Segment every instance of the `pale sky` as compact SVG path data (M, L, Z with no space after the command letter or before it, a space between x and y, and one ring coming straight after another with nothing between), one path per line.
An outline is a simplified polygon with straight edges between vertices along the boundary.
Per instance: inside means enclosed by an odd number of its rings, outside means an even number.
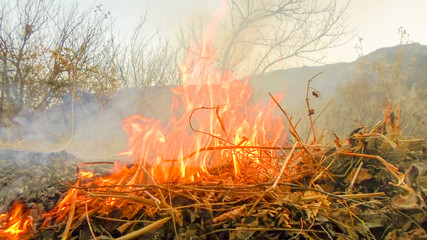
M363 38L362 45L364 55L383 47L388 47L398 45L400 40L399 27L403 27L409 34L409 39L414 42L427 45L427 15L425 11L427 10L427 0L352 0L348 10L348 19L347 24L349 29L353 29L353 33L355 37L346 44L340 47L327 52L326 62L331 63L342 61L354 61L357 57L357 53L354 47L358 42L358 37ZM148 22L152 31L160 26L163 33L172 35L178 31L179 22L183 25L200 18L209 19L215 10L220 4L221 0L103 0L76 0L81 7L90 6L94 2L102 4L109 9L116 24L116 27L122 35L131 35L133 29L138 21L145 13L148 8ZM66 0L72 2L75 0Z

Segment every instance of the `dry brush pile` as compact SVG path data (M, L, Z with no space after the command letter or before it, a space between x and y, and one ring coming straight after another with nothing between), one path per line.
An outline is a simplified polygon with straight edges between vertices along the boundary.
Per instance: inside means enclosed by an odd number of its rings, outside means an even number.
M82 170L86 165L79 165L78 179L55 207L47 213L42 213L39 208L33 206L27 213L31 220L30 230L24 235L18 235L24 239L136 239L140 238L167 239L333 239L417 239L427 237L425 211L426 181L425 154L426 142L422 139L404 139L399 135L398 120L399 113L387 105L384 122L371 129L357 129L346 139L336 138L333 146L320 146L316 140L309 144L303 142L289 118L290 132L294 138L292 145L275 149L275 155L269 155L263 146L234 148L228 150L243 156L258 154L259 162L243 166L240 177L234 177L232 162L208 169L209 173L192 182L177 181L157 184L145 171L143 167L135 165L122 168L120 175L128 174L129 178L144 176L147 183L130 185L117 182L101 185L102 180L115 175L98 177L95 181ZM0 218L1 236L7 239L14 237L5 232L5 218ZM219 149L202 149L213 152Z

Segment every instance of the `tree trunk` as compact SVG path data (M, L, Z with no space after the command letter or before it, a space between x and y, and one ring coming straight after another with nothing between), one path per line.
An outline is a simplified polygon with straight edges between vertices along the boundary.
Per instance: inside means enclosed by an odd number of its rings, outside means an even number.
M4 108L5 102L5 95L6 87L8 79L7 64L7 51L4 55L2 73L1 89L0 104L0 128L4 127L3 126L4 120L4 112L5 106Z

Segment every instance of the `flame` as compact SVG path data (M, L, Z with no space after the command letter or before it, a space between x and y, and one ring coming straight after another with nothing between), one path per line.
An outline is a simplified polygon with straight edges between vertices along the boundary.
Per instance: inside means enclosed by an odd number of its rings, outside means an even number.
M45 214L42 227L55 222L60 222L67 218L72 208L75 216L83 216L94 210L105 217L115 209L127 206L128 202L121 200L133 197L157 204L164 204L148 192L137 190L138 186L176 181L185 182L216 178L221 181L228 179L235 182L249 182L270 181L278 175L278 164L274 159L274 150L286 140L285 127L282 119L274 116L273 112L276 106L272 100L268 105L262 102L254 104L250 103L252 91L248 83L249 78L241 80L231 71L216 69L215 62L218 55L212 44L212 36L218 21L215 21L208 26L208 34L201 46L193 42L188 50L184 59L179 68L182 84L175 88L171 88L173 99L170 107L171 115L169 122L163 125L160 120L139 115L130 116L122 121L123 127L128 137L128 149L118 154L135 160L133 166L115 166L112 175L94 178L92 172L80 171L77 182L51 211ZM285 94L275 95L276 100L281 100ZM221 8L218 15L225 10Z
M121 156L134 157L135 164L147 169L155 182L178 181L193 181L203 176L209 175L208 169L211 161L222 165L231 164L234 172L234 177L238 178L242 172L242 167L252 163L259 164L261 151L244 151L239 147L250 146L273 146L284 141L285 137L284 131L285 127L281 119L272 117L275 104L271 101L267 107L264 103L254 104L249 104L252 91L248 84L248 77L242 81L230 71L221 71L214 66L217 54L212 44L213 33L218 23L219 16L225 11L226 0L222 6L217 13L217 17L208 26L206 36L202 46L192 42L183 61L179 67L182 85L172 89L173 97L171 108L171 118L167 125L163 127L159 120L136 115L127 118L122 121L123 126L128 136L129 149L118 154ZM207 149L217 150L221 148L212 161L212 154L202 150ZM275 98L280 100L284 94Z
M79 173L79 177L82 179L88 179L93 177L94 175L94 173L90 171L86 171L80 170Z
M29 211L25 208L25 204L21 201L17 201L13 203L13 204L9 213L0 214L0 237L7 239L20 239L19 237L27 233L30 229L33 223L32 217L29 215Z
M156 182L174 181L178 179L182 181L192 181L203 175L209 174L207 170L211 155L200 150L208 148L213 149L229 145L229 149L221 150L217 158L223 160L224 164L228 161L232 162L235 178L241 174L240 166L245 165L242 161L252 161L259 164L259 160L253 153L243 158L239 154L239 146L273 146L280 140L284 140L284 124L280 119L274 118L272 113L275 107L272 102L267 106L260 104L249 104L251 89L248 84L248 78L241 82L232 72L226 71L222 72L215 68L214 63L217 55L210 41L206 45L200 46L193 44L188 51L186 56L179 68L183 85L171 90L174 96L173 103L171 107L172 115L168 124L164 128L159 120L146 118L141 115L134 115L122 121L123 125L129 139L129 150L120 153L119 155L135 158L135 163L149 169L151 175ZM182 115L178 116L179 109L183 111ZM234 152L230 160L230 151ZM275 97L280 99L284 95Z

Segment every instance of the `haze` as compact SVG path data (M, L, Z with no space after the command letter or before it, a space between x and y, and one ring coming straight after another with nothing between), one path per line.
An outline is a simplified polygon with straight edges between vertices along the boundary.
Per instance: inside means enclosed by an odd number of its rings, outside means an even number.
M427 33L424 28L427 21L427 16L424 11L427 7L427 1L413 0L357 0L350 3L347 13L347 24L350 31L349 40L346 44L323 53L324 57L324 63L347 62L354 61L361 53L356 51L355 46L360 45L359 37L363 39L362 44L363 55L384 47L394 46L400 43L401 36L398 30L401 26L409 35L405 37L404 41L416 42L427 45ZM89 1L85 0L66 0L66 2L75 3L84 8L100 4L109 9L115 22L115 26L122 36L130 36L139 20L147 12L149 31L153 32L159 29L164 36L173 39L174 34L179 33L179 26L187 26L193 22L201 21L208 22L214 12L219 6L222 0L182 0L178 1L158 0L124 0L120 1L110 0Z

